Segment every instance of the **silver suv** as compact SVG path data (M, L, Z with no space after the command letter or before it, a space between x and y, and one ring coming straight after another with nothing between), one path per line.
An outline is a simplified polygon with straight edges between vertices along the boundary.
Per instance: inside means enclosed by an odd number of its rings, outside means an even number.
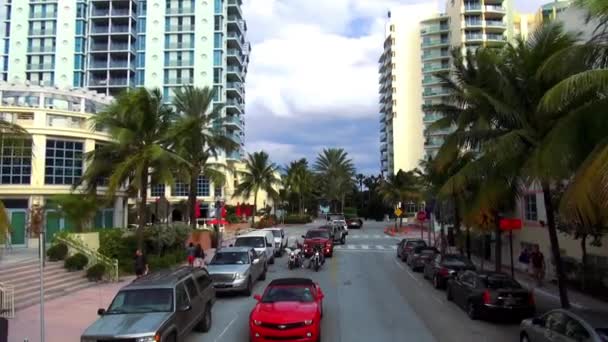
M85 330L81 338L81 342L109 342L113 341L136 342L173 342L184 341L189 333L194 329L205 333L211 328L212 307L215 302L215 293L210 276L206 270L188 267L182 267L174 270L156 272L138 279L123 288L118 292L107 310L99 308L98 313L101 317Z

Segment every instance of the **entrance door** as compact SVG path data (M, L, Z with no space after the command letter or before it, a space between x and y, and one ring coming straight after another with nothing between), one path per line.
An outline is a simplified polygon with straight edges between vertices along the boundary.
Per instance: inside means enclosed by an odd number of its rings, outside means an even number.
M47 242L51 242L55 234L59 232L61 229L61 218L59 214L59 213L51 211L50 211L46 213L46 235L45 239Z
M12 232L11 234L12 244L17 245L21 245L25 244L25 235L26 215L26 211L10 211L11 228Z

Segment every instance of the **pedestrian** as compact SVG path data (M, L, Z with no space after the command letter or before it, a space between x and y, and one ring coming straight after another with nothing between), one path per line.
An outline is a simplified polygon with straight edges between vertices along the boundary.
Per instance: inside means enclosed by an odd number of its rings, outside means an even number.
M8 226L5 232L5 249L7 250L11 250L12 252L12 233L11 228L12 227Z
M530 260L534 277L539 287L541 286L544 278L545 272L545 260L544 255L540 251L538 245L535 245L533 251L530 255Z
M200 243L196 245L195 252L195 264L194 262L195 267L199 267L202 268L206 265L204 263L205 255L204 250L201 245Z
M141 249L137 249L135 254L135 258L134 262L135 270L136 277L139 278L149 273L149 266L147 262L146 256L142 253Z
M520 267L523 272L527 273L529 272L530 254L528 247L525 247L521 252L519 257L518 260L520 264Z
M192 267L194 263L195 257L195 253L196 251L194 246L192 242L190 242L187 248L187 257L188 265Z

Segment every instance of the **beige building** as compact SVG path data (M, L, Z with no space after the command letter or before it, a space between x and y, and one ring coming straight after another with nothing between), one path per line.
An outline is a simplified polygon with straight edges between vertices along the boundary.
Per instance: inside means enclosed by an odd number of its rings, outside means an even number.
M513 26L513 33L514 37L522 36L526 40L532 32L533 33L536 28L541 22L536 14L532 14L517 13L514 15Z
M437 13L434 4L419 4L400 7L398 11L391 12L391 16L386 25L386 38L384 42L384 50L379 60L379 73L380 113L381 169L384 174L393 174L401 169L405 171L416 168L423 155L422 119L420 109L422 102L419 95L422 91L421 85L422 79L420 72L422 65L420 58L420 23L423 19L431 17Z

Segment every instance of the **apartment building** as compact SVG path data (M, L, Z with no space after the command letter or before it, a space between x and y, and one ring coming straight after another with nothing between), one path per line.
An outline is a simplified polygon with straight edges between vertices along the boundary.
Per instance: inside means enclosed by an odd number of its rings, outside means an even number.
M419 57L421 40L420 33L420 21L436 14L436 7L431 4L407 5L391 13L386 25L386 35L383 52L379 60L380 128L380 138L381 170L384 175L397 173L400 169L406 171L416 168L423 155L422 119L419 108L422 104L419 94L422 92L420 71L422 67L421 61Z

